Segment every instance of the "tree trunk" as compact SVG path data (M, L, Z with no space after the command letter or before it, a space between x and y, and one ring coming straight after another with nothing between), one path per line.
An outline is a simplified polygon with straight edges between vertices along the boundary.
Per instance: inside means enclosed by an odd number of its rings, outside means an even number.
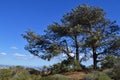
M75 36L75 41L76 53L76 60L80 61L79 60L79 47L78 43L77 36Z
M97 48L93 47L93 69L95 69L96 71L97 67L97 58L96 49Z

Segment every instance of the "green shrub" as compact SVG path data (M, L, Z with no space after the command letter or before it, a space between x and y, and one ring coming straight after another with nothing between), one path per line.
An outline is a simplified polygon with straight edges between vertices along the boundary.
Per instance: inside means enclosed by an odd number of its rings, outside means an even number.
M82 66L79 61L75 60L70 60L72 59L68 60L70 59L66 60L64 60L60 63L55 64L50 67L52 69L48 69L52 71L51 72L54 74L67 72L72 71L78 71L82 70Z
M110 78L113 78L114 77L113 73L114 73L112 68L110 69L105 69L103 72L107 74Z
M52 74L60 73L61 71L61 64L59 62L58 64L54 64L51 68Z
M115 80L120 80L120 75L119 77L120 73L120 59L118 58L117 57L116 62L113 67L114 68L104 70L105 73L110 77Z
M28 72L24 71L26 72L22 72L18 73L15 75L14 76L12 79L13 80L32 80L31 76Z
M112 77L113 75L113 79L118 80L120 80L120 59L115 65L113 68L112 73L113 73Z
M106 74L101 72L99 75L99 79L97 80L113 80Z
M109 68L113 68L115 64L117 59L112 55L108 55L105 59L104 62L103 60L101 64L103 69Z
M23 67L19 66L15 67L11 67L10 69L0 69L0 80L41 80L41 76L39 71L31 70L32 69L27 69ZM32 72L31 73L31 71L32 71Z
M59 63L55 64L51 67L50 71L51 69L52 74L62 73L71 71L71 70L70 66L69 66L65 64Z
M41 80L42 76L41 78L41 75L32 75L31 78L33 80Z
M64 76L59 74L57 74L53 75L40 78L42 79L40 80L68 80L67 77Z
M12 74L10 70L8 69L0 69L0 80L9 80L12 76Z
M74 60L73 71L78 71L82 70L82 68L79 61L78 60Z
M89 74L88 74L85 76L84 76L83 80L111 80L110 76L109 78L107 74L106 76L106 74L102 72L99 72L95 71L97 72L93 72Z
M67 79L64 75L56 74L51 77L55 80L67 80Z

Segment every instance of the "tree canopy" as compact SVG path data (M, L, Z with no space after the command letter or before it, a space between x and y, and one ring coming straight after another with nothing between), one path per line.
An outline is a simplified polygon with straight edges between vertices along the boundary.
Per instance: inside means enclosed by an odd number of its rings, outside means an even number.
M65 54L67 57L67 59L71 59L79 61L82 61L83 58L80 58L80 54L84 54L85 55L84 58L88 58L92 57L93 58L93 62L94 68L95 70L97 67L97 63L102 60L109 54L114 54L118 55L120 52L119 53L120 47L119 43L118 45L120 39L119 34L120 29L118 25L117 26L115 21L111 21L110 19L106 18L106 14L103 9L95 6L81 5L80 5L73 9L64 15L61 20L61 23L54 22L53 24L49 25L45 31L45 34L43 35L39 35L30 30L26 32L26 34L21 35L27 40L28 44L28 45L25 46L25 49L29 51L30 53L43 59L48 59L49 61L52 57L62 55L60 54ZM71 57L71 53L75 55Z

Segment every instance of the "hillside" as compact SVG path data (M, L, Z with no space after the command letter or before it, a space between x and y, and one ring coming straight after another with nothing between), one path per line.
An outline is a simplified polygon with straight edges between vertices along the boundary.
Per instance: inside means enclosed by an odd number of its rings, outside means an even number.
M36 70L32 68L27 68L19 66L14 67L16 66L12 67L6 68L3 69L0 69L0 80L55 80L53 79L57 80L61 79L62 80L81 80L85 74L84 72L68 72L60 74L55 74L44 76L42 76L43 72L41 71Z

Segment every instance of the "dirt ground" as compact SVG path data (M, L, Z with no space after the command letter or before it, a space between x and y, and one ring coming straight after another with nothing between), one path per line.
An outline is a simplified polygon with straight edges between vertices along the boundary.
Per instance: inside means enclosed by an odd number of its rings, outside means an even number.
M84 72L69 72L62 74L66 76L69 78L74 78L76 80L82 80L83 76L87 74Z

